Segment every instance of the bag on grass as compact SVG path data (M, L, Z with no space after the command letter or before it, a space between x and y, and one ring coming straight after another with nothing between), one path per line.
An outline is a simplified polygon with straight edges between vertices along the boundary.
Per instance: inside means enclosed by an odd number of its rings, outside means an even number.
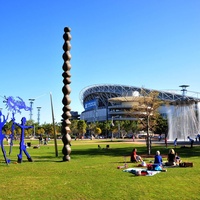
M142 166L144 167L148 166L146 164L146 162L142 161Z
M161 171L162 169L162 167L161 166L156 164L156 166L154 163L153 168L153 170L157 171Z

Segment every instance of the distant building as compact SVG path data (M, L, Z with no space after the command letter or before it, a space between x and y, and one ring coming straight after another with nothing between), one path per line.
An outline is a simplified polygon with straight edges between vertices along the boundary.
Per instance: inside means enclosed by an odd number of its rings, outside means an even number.
M79 115L77 111L72 111L70 112L71 114L71 120L79 120L80 118L80 113Z
M93 85L85 88L81 91L80 95L80 99L84 109L79 118L88 122L103 121L114 119L115 120L137 120L131 116L127 116L127 110L132 108L134 102L136 102L138 97L141 95L141 91L145 91L148 95L152 91L156 91L160 93L158 97L162 100L174 102L183 99L183 94L179 94L174 92L162 91L131 86L119 85L111 85L104 84L100 85ZM196 97L185 96L185 89L184 91L184 100L195 100L199 101L200 99ZM162 115L166 115L166 106L161 106L159 111Z

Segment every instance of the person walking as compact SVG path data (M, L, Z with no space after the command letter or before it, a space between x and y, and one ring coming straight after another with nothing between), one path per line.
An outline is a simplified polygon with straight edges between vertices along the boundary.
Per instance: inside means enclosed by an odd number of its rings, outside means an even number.
M174 145L176 149L177 143L177 137L174 141Z
M188 135L189 142L190 140L191 148L193 147L194 140L189 136Z

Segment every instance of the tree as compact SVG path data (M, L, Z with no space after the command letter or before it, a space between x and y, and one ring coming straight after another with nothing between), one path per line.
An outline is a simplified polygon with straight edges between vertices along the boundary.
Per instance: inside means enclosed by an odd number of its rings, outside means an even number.
M8 135L12 134L11 133L12 121L8 122L7 121L3 128L3 132L4 132Z
M76 119L72 120L71 121L70 129L71 131L71 135L78 135L79 131L77 127L78 121L79 120L74 120Z
M146 93L143 89L141 92L141 96L135 97L133 104L133 106L129 114L137 118L142 124L147 133L147 153L150 154L151 152L151 147L150 130L153 126L153 119L152 121L150 120L154 118L152 117L158 114L158 109L163 103L163 101L162 100L158 98L159 93L156 91L151 91L148 93Z
M163 118L158 112L157 116L156 114L154 119L155 121L153 128L152 126L152 129L155 134L162 134L164 133L166 138L167 135L166 135L168 131L168 124L167 119Z
M138 129L137 124L137 122L136 121L126 120L124 121L122 121L124 122L119 125L123 126L120 128L125 131L123 131L121 132L121 136L124 138L128 133L129 132L131 131L133 133Z
M83 136L86 132L87 125L85 121L83 120L79 120L77 124L77 128L78 130L79 136Z
M101 130L99 127L96 127L95 130L95 136L100 135L102 131Z
M45 131L43 127L37 127L36 130L35 130L37 135L42 135L46 132Z
M54 133L53 124L49 124L49 123L42 125L43 129L44 127L45 133L48 137L49 135L53 136Z

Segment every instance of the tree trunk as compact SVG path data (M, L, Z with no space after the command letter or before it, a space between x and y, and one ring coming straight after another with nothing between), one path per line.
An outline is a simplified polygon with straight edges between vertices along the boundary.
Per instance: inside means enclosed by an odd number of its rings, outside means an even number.
M151 153L151 139L149 133L149 116L147 116L147 154L150 155Z
M147 154L150 155L151 153L151 139L148 133L147 134Z

